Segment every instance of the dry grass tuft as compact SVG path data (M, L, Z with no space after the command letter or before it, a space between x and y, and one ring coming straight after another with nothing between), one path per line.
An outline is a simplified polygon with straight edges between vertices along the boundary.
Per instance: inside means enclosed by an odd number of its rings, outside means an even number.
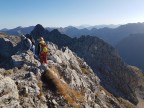
M21 106L24 102L24 97L23 96L19 96L19 101Z
M74 106L72 107L77 108L81 107L76 103L81 102L83 101L83 97L81 93L77 91L72 89L73 88L70 88L68 84L61 81L58 76L60 76L58 72L55 67L51 67L51 69L47 70L45 74L45 78L51 81L51 82L58 92L58 93L64 97L68 104Z
M43 92L41 91L43 91L42 87L43 85L42 81L39 80L37 84L40 89L40 94L38 96L39 99L43 94Z
M13 74L13 70L8 70L3 73L4 76L8 76Z
M131 103L119 98L118 100L120 104L125 106L127 108L137 108L132 104Z
M50 70L54 72L60 79L61 77L59 73L57 68L53 66L50 66Z
M89 70L85 68L83 68L81 66L81 71L85 74L89 74Z

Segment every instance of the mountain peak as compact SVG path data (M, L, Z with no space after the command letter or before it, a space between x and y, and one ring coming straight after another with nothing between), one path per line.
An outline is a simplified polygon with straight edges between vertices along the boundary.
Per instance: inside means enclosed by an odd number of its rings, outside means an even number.
M38 24L34 27L34 28L32 32L31 33L31 34L34 38L36 40L41 37L44 37L45 38L49 32L50 31L46 30L45 29L42 25Z
M34 28L34 29L39 30L44 30L44 28L41 24L37 24Z
M56 29L55 29L51 31L51 33L58 34L62 34Z

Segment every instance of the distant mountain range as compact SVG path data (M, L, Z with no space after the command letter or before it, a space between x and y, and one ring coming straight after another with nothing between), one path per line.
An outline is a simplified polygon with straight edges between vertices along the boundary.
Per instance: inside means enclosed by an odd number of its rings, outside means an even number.
M24 27L18 26L20 27L12 28L14 29L9 29L5 28L0 30L0 32L4 32L10 35L20 35L20 32L24 34L28 34L27 33L29 34L34 28L34 26Z
M97 25L93 26L89 25L84 25L76 26L76 28L81 29L87 28L87 29L91 30L93 28L97 28L98 29L107 27L108 28L116 28L121 25L117 24L117 25L112 24L108 24L110 25L102 24L104 25Z
M89 27L88 25L84 26L82 26L75 28L77 27L70 26L63 28L62 27L58 28L45 27L48 31L52 31L54 29L58 29L59 32L63 34L65 34L71 37L79 37L83 35L87 35L96 36L102 39L110 44L114 46L118 44L118 42L119 42L123 39L127 37L131 34L142 33L144 33L144 23L128 23L130 24L120 25L122 26L118 25L105 25L95 26L91 26ZM21 31L23 34L30 33L33 29L35 27L31 26L29 27L19 27L12 29L4 29L0 30L2 32L6 32L7 34L14 35L19 35L18 31ZM80 28L82 29L77 29Z
M114 46L123 39L127 37L131 34L140 33L144 33L144 23L131 23L123 25L122 25L116 28L110 28L106 27L98 29L97 28L93 28L90 30L86 28L80 29L75 28L77 27L72 27L72 26L64 28L58 28L58 30L62 33L67 35L71 37L79 37L83 35L87 35L96 36L102 39L110 44Z

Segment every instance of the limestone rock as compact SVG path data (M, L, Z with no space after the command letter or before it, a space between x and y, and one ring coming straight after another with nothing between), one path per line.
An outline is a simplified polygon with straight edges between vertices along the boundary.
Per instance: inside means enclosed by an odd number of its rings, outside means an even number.
M1 74L0 77L0 107L5 108L21 108L19 102L19 96L17 86L16 86L14 81L10 78L8 77L3 77Z

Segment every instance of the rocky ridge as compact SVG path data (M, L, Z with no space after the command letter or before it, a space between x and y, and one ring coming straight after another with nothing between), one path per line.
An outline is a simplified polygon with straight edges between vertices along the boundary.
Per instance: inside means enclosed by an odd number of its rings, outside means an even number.
M1 67L0 70L0 107L5 108L21 108L25 107L34 108L68 108L72 107L77 108L134 108L134 105L133 105L121 98L117 99L111 94L104 89L100 84L100 79L96 76L91 68L87 64L84 60L80 58L67 47L64 47L60 49L55 45L49 41L48 45L49 51L49 56L48 65L41 65L38 60L35 59L33 54L31 51L19 52L14 53L10 58L10 62L7 62L7 64L12 64L12 67L6 70L5 68ZM12 41L8 41L4 41L7 43ZM13 47L14 49L20 47ZM0 55L3 53L1 51Z

